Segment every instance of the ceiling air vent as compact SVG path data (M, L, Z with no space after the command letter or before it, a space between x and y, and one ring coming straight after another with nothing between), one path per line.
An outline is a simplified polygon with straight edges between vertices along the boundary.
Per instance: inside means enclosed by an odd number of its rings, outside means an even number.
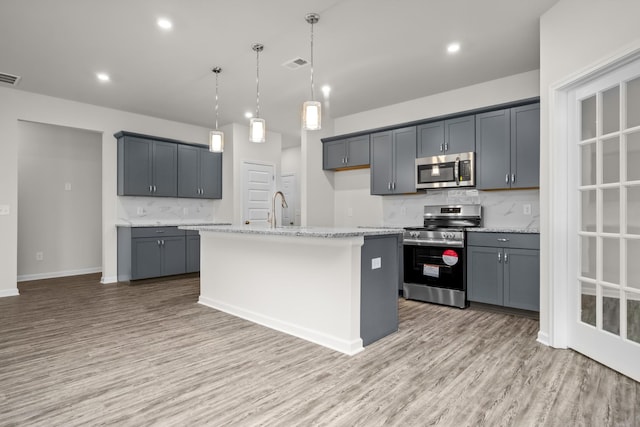
M15 86L17 85L20 79L20 76L17 76L5 73L0 73L0 83Z
M289 69L294 70L304 66L304 65L308 64L308 61L302 58L298 57L293 59L292 59L282 64L285 67Z

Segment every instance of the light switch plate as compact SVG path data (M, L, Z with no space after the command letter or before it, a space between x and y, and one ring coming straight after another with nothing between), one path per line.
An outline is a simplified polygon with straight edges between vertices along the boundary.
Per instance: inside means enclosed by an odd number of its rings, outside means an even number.
M531 204L524 204L523 207L523 214L526 215L531 215Z
M0 215L9 215L10 213L10 206L8 205L0 205Z
M380 269L381 267L381 257L376 257L378 258L372 258L371 261L371 269Z

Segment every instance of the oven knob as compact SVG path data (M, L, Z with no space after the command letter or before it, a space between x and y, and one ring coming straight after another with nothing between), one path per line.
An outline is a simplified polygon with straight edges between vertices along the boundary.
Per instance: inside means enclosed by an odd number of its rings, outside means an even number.
M410 231L410 236L414 238L419 238L420 234L419 232L413 231L411 233Z

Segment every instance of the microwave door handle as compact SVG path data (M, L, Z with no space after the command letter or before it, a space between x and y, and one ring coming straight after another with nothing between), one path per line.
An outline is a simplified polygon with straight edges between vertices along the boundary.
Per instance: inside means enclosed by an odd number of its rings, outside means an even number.
M459 158L456 158L454 165L454 174L455 178L456 186L459 186L459 166L460 162Z

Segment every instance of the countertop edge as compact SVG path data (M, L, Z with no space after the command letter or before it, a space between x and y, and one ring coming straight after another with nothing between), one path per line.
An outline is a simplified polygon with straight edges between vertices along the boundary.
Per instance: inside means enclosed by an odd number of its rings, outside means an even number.
M181 226L180 228L186 230L194 230L208 232L214 232L236 234L249 234L271 236L306 237L327 238L342 238L363 236L402 235L403 230L399 228L377 228L373 229L359 228L333 228L335 229L317 227L299 228L295 227L269 228L255 228L240 226L229 226L222 225L220 226Z
M476 232L499 233L504 233L527 234L539 234L539 229L535 228L521 228L499 227L475 227L473 228L467 228L466 231L469 232Z

